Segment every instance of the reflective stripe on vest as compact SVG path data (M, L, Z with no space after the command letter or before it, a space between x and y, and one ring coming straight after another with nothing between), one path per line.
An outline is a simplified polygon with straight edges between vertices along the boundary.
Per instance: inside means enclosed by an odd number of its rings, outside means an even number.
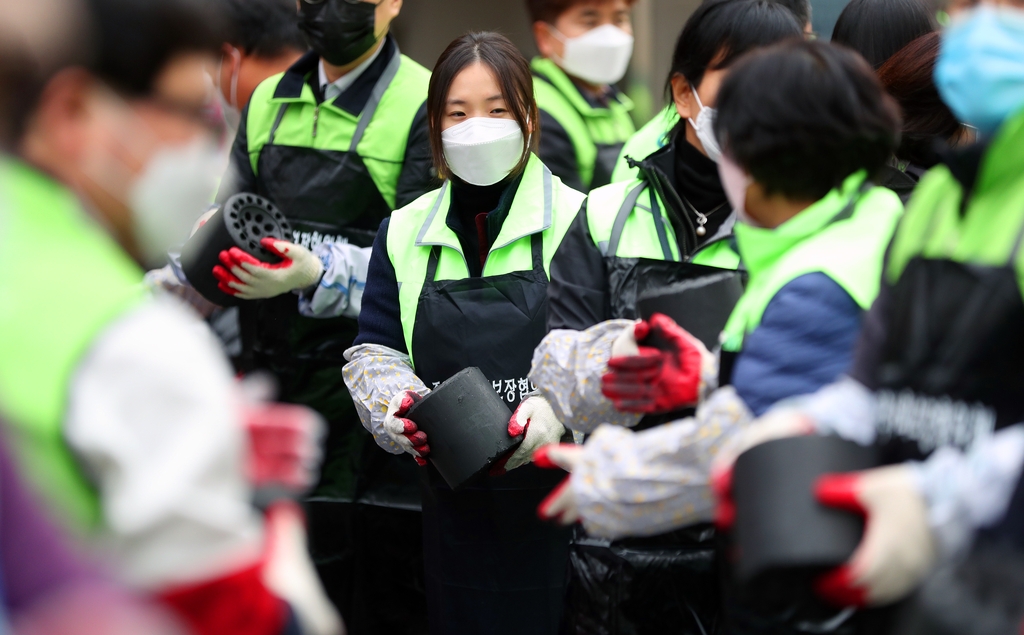
M8 422L12 445L18 461L32 482L44 493L54 512L72 528L82 530L94 527L101 517L96 495L64 441L64 426L70 385L77 367L103 329L143 300L142 271L89 216L68 189L23 165L7 162L0 164L0 351L0 409Z
M653 208L646 204L652 191L644 181L614 183L591 192L587 204L588 222L592 239L605 257L629 258L644 258L679 262L683 261L673 227L665 212L666 206L655 193L659 213L656 219ZM717 234L686 261L698 264L728 269L739 269L740 259L730 245L732 223L725 223Z
M441 253L436 276L437 280L457 280L469 278L469 271L458 237L446 224L451 201L450 182L445 182L441 189L427 194L392 215L387 238L388 252L398 280L402 324L408 351L412 352L412 336L418 303L431 251L434 246L441 246ZM482 276L494 276L532 269L531 235L542 232L545 271L549 270L551 259L583 203L584 195L563 185L536 156L531 156L507 217L490 251L482 272Z
M723 351L736 353L741 350L746 336L759 326L765 309L781 288L798 277L815 272L824 273L842 287L863 310L868 310L879 292L884 254L902 213L902 203L892 191L869 184L863 171L848 178L842 186L779 227L771 230L740 224L735 230L740 253L750 277L745 293L733 312L723 334Z
M375 114L370 119L351 114L329 102L318 104L312 88L306 82L299 97L274 97L284 74L272 77L258 86L250 102L246 124L248 147L252 169L258 176L258 163L261 149L272 139L275 144L317 149L329 152L346 152L353 146L364 161L380 193L389 206L394 207L398 180L404 163L406 147L413 121L425 100L430 73L426 69L396 51L385 73L394 72L393 79L376 91L363 109L364 114L369 110L373 99L377 101Z
M635 105L623 94L618 94L615 99L610 99L606 108L598 108L589 104L569 77L551 59L535 58L530 65L534 72L535 94L539 109L548 113L564 128L574 146L582 182L588 185L592 182L597 158L597 145L616 145L624 143L637 131L629 113Z

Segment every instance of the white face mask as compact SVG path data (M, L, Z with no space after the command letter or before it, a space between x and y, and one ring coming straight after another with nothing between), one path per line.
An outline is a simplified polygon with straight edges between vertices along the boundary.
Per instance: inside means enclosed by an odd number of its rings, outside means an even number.
M520 161L524 148L525 140L523 132L515 120L476 117L469 119L442 132L442 139L446 161L454 174L469 184L480 186L492 185L505 179Z
M580 36L568 39L552 26L552 33L564 43L564 57L555 60L567 73L585 81L599 85L613 84L621 80L625 75L634 49L634 37L614 25L609 24L595 28Z
M162 148L153 155L136 181L130 186L127 201L132 213L134 237L144 264L153 267L165 265L168 249L185 243L198 215L208 208L213 198L221 172L222 158L218 146L207 138L202 136L187 144Z
M697 101L698 105L701 109L696 119L690 118L688 119L702 145L708 157L713 161L718 162L722 153L714 131L714 125L717 114L716 108L704 107L697 92L696 88L691 87L692 92Z
M745 208L747 191L752 182L752 177L747 173L727 155L722 154L718 163L718 168L720 179L728 200L736 213L739 220L746 224L759 227L758 223L750 217Z

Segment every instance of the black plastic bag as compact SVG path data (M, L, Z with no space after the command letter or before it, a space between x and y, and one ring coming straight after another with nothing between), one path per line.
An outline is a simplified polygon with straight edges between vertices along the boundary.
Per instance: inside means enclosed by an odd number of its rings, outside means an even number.
M712 635L720 632L720 600L713 528L709 525L698 525L655 537L629 539L612 542L587 537L581 529L570 546L569 570L562 633L566 635Z

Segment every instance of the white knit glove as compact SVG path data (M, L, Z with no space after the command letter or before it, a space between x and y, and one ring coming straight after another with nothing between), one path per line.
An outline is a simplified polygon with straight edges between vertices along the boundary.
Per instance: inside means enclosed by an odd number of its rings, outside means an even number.
M509 421L508 432L512 438L525 433L525 439L505 464L505 470L509 471L532 462L534 451L541 447L559 442L565 432L565 428L558 420L546 399L539 396L528 397L521 403Z
M570 476L563 481L540 505L538 509L538 514L541 518L552 521L565 526L572 525L581 519L578 500L572 488L573 480L572 473L581 459L584 451L582 447L570 444L554 444L543 447L536 452L535 459L537 466L549 469L560 468L569 472Z
M325 272L321 260L304 247L288 242L265 238L261 242L262 246L283 259L281 263L271 264L262 262L236 247L220 252L221 265L216 266L213 272L218 281L220 290L244 300L253 300L273 298L289 292L307 288L318 283Z
M930 529L928 510L923 496L918 490L911 468L905 465L897 465L848 474L825 475L816 485L816 496L822 504L847 510L863 515L866 523L864 537L849 562L818 579L816 587L818 594L840 606L874 606L892 603L908 595L927 575L937 560L937 546Z

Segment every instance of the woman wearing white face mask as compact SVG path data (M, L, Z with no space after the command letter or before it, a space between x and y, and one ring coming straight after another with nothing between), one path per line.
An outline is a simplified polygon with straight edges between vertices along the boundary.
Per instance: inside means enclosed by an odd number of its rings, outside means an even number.
M566 433L544 398L532 396L527 377L534 348L544 335L549 262L581 204L583 195L563 185L531 151L538 120L528 63L506 37L481 32L459 38L441 55L432 75L427 102L432 152L443 186L393 214L382 225L373 248L355 346L348 351L344 376L365 424L383 449L394 454L409 453L424 467L423 517L431 633L554 634L561 614L568 533L548 530L535 519L533 505L558 483L531 463L533 449L564 437ZM514 437L525 431L525 441L501 468L453 493L432 466L427 466L430 439L404 416L413 401L461 370L478 366L514 411L508 433Z
M540 142L539 155L548 167L568 185L585 192L609 183L613 168L624 143L636 130L630 115L633 102L614 86L625 76L632 55L634 43L630 11L636 0L527 0L527 8L533 22L533 32L540 55L531 62L542 127L545 132Z

